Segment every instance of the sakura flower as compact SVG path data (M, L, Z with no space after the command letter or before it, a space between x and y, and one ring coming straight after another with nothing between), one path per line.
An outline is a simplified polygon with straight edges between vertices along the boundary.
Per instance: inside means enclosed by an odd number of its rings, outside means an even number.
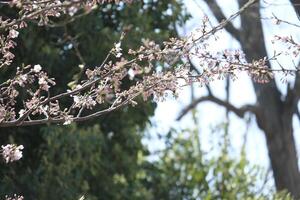
M63 124L64 125L68 125L72 123L73 119L71 118L74 117L70 115L66 115L64 119L65 120Z
M280 21L277 17L272 17L271 19L273 24L275 25L279 25L281 23L281 19Z
M48 83L47 82L45 78L43 77L39 78L39 82L38 80L39 85L43 85Z
M33 70L35 73L39 73L40 72L42 68L41 65L37 64L36 66L35 64Z
M73 99L75 104L79 104L80 103L80 99L79 96L75 95L74 97L73 95Z
M9 36L12 38L17 38L19 34L19 32L13 29L12 28L9 32Z
M22 151L24 148L24 146L22 145L17 146L14 144L8 144L4 146L3 144L1 147L1 153L6 163L12 162L21 159L23 155L22 156Z
M119 58L122 56L122 53L120 52L116 54L116 57Z
M38 82L42 90L48 91L50 87L48 84L48 83L45 77L44 78L43 76L39 78Z
M122 51L121 53L122 49L121 46L121 42L119 42L115 44L115 48L113 49L115 49L116 57L119 58L122 56Z
M24 115L25 114L25 110L23 109L22 108L19 112L19 115L20 117Z
M4 107L0 105L0 121L1 123L4 119L5 120L6 115L6 111L5 107Z
M117 52L122 50L121 47L121 42L119 42L115 44L115 49Z

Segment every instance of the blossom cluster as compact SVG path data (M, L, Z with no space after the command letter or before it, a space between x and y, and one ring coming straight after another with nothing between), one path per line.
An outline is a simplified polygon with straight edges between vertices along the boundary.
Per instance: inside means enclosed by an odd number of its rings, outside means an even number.
M2 145L1 147L0 154L1 154L3 158L6 163L13 162L21 159L22 157L22 150L24 149L23 145L20 145L18 146L14 144L9 144L5 145Z
M286 54L290 55L291 54L295 57L297 57L300 53L300 44L294 40L295 39L291 36L283 36L275 35L274 40L272 41L273 43L277 41L279 41L286 45L287 45L287 49Z
M7 32L9 33L5 34L0 34L0 56L1 54L0 61L0 68L10 65L12 63L15 56L11 51L12 49L16 47L16 42L13 40L18 37L19 33L16 29L12 28ZM1 17L0 20L1 22Z
M5 200L24 200L24 197L19 195L14 194L13 196L7 196L9 195L5 196Z
M39 102L45 99L46 97L40 94L48 92L51 86L55 85L54 79L48 77L47 73L43 72L40 65L36 65L32 66L29 65L21 68L18 68L16 73L14 77L1 84L0 89L1 93L0 94L0 123L6 121L15 120L16 116L15 107L21 89L22 91L24 87L31 87L31 90L26 90L30 98L24 101L24 109L19 110L19 117L23 117L26 113L25 110L34 109L32 112L33 115L39 113L45 112L46 107L37 106ZM53 110L54 104L49 104L51 110ZM36 85L36 89L34 91L34 85Z
M11 7L15 7L19 9L21 14L20 13L19 19L9 20L3 21L0 24L0 28L4 28L12 25L13 24L17 24L22 23L29 20L37 20L39 25L46 25L50 22L50 18L53 17L57 18L63 15L68 15L72 17L77 13L82 10L82 11L87 13L96 8L99 4L108 3L118 3L122 2L127 3L131 3L131 0L62 0L52 0L54 1L37 0L33 1L29 0L13 0L7 2Z

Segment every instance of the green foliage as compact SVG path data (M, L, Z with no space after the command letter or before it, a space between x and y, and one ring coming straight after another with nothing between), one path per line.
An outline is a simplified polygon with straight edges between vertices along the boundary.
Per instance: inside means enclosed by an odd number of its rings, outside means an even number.
M158 161L154 163L156 167L154 171L149 170L149 186L156 199L185 199L194 200L198 199L211 200L233 200L237 199L254 200L278 199L285 200L291 199L291 197L285 193L275 194L272 189L264 188L262 189L268 192L265 195L261 190L260 186L262 181L263 170L255 166L251 166L247 160L243 149L240 153L239 158L230 157L229 150L232 146L227 134L219 135L220 146L213 150L219 151L216 156L211 157L211 155L202 151L198 141L198 130L186 130L180 131L172 130L168 135L166 139L166 149L162 151ZM226 129L222 128L218 130L222 132Z
M84 194L89 199L139 199L135 191L139 191L141 186L139 182L135 177L138 166L137 161L137 154L132 147L136 147L140 145L140 139L136 135L131 133L121 136L111 133L107 135L101 133L99 126L96 125L86 129L80 129L76 126L72 126L65 129L58 128L46 129L44 134L47 142L43 155L39 170L39 174L40 182L37 187L37 199L74 199Z
M41 156L40 162L36 170L31 170L31 166L27 167L26 174L22 175L16 171L20 175L19 180L14 180L13 174L6 174L2 180L5 184L4 190L13 192L18 190L18 184L25 183L28 190L22 192L29 199L77 199L80 195L84 195L89 199L140 199L148 194L144 190L138 178L136 178L139 167L138 158L138 153L144 150L140 143L141 138L132 131L122 135L115 133L104 134L98 125L87 128L78 128L75 124L66 128L54 127L50 127L43 129L42 135L46 142L40 148L39 153Z

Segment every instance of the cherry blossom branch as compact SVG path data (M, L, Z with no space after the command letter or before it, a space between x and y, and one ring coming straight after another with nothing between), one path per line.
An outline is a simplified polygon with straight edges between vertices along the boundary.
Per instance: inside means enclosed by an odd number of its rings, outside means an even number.
M42 76L35 74L32 75L39 76L40 89L36 91L31 101L27 110L22 113L18 119L14 120L9 120L1 119L0 126L6 127L9 126L32 125L51 122L52 123L75 121L80 121L101 115L114 110L121 106L114 107L115 103L109 108L95 113L90 116L80 117L83 107L91 108L96 106L95 97L91 95L80 97L83 103L78 100L74 101L68 112L60 111L56 108L55 113L59 112L60 116L53 118L46 114L44 106L51 106L51 103L56 102L62 98L67 97L73 97L90 88L90 94L97 93L101 93L103 89L95 91L95 84L102 80L112 79L113 76L117 75L117 79L110 83L119 82L124 78L124 69L127 72L126 66L130 65L132 70L140 71L137 61L145 61L162 60L175 46L182 45L182 48L186 47L183 41L172 40L167 42L165 48L161 49L154 43L150 41L146 42L145 46L136 51L130 50L130 54L134 55L137 57L129 61L123 60L114 64L110 63L109 65L105 64L108 58L111 53L118 55L120 50L118 43L115 48L109 53L107 57L101 65L93 71L89 70L85 71L89 79L86 82L73 90L62 93L52 97L42 98L37 98L42 90L49 91L48 82L50 79L44 75ZM199 54L199 57L204 58L205 63L211 59L215 62L209 64L208 68L204 68L203 72L199 75L190 74L180 68L178 71L165 73L161 75L155 74L144 76L144 80L143 84L147 86L159 81L155 84L162 84L162 81L169 81L169 85L160 90L157 94L152 93L159 97L163 96L165 91L170 90L175 91L179 87L176 83L177 79L185 79L186 83L197 82L205 84L214 79L215 76L222 77L229 75L234 75L240 71L246 71L258 81L266 81L272 77L272 73L279 70L267 68L266 65L267 59L263 59L249 63L245 63L241 62L241 55L237 51L232 54L227 51L221 58L209 56L205 54ZM31 120L28 116L39 112L47 117L44 119ZM81 108L75 119L69 112L76 107ZM27 80L20 80L16 75L16 80L12 80L11 84L16 83L23 86ZM28 76L35 72L41 72L37 65L35 68L24 75ZM164 76L168 77L172 75L172 79L164 80ZM123 93L116 92L114 95L118 96ZM20 77L25 76L20 72ZM181 72L181 76L175 75ZM117 86L114 91L119 90ZM143 89L142 92L149 92ZM138 93L140 92L141 88L139 88ZM155 82L148 81L150 79ZM193 51L191 54L195 55Z
M222 20L220 23L209 31L206 32L201 36L195 39L193 39L193 43L194 41L195 43L204 39L208 36L209 36L223 29L224 28L236 18L242 13L255 3L259 1L257 0L250 0L242 6L237 12L231 15L226 19Z
M8 29L16 25L20 24L25 23L30 20L40 19L40 25L46 25L49 21L49 17L59 17L63 14L67 14L73 17L79 10L84 9L86 14L95 8L96 8L97 4L110 3L118 3L122 1L118 0L80 0L76 1L68 0L63 1L59 0L54 1L42 0L33 1L29 0L21 1L23 0L14 0L7 2L3 2L1 3L6 4L12 7L17 7L21 11L18 13L21 13L18 19L14 19L9 21L3 21L0 25L0 31ZM126 3L131 3L131 0L122 0Z
M24 121L19 122L20 117L19 119L15 121L5 122L0 123L0 127L24 126L34 125L45 124L54 123L59 124L66 123L66 121L71 122L79 122L88 120L103 115L121 108L129 104L131 104L135 105L134 99L135 99L143 93L147 93L151 90L160 90L164 91L168 88L164 88L160 89L162 83L165 82L169 85L168 75L164 78L162 75L162 79L158 80L153 84L149 86L148 85L146 89L142 90L141 89L142 85L138 85L137 89L133 87L133 89L137 91L131 95L128 96L125 100L121 101L122 95L119 96L113 103L109 108L95 112L86 116L81 117L79 116L75 117L71 117L67 119L65 117L61 117L57 119L53 119L49 118L36 120ZM176 78L184 78L182 77L176 77L172 79L176 82ZM145 95L148 96L154 94L154 93L150 93ZM126 93L124 94L132 92L129 90L125 92ZM159 88L154 88L157 87ZM22 120L24 119L23 117Z
M152 41L144 40L142 45L136 50L129 49L128 54L132 59L128 60L124 58L121 46L123 33L120 39L109 52L100 66L93 69L87 69L83 68L81 73L85 71L85 78L74 80L70 86L71 90L52 96L49 91L55 84L55 80L48 77L47 73L43 71L40 65L18 67L16 74L12 79L0 84L0 127L22 126L52 123L67 124L74 122L86 120L103 115L130 104L135 105L135 99L141 95L147 100L148 98L161 99L170 91L175 97L179 88L190 83L195 82L205 85L217 78L219 79L227 77L235 78L239 72L245 71L255 80L261 83L267 83L277 71L286 75L298 72L299 68L291 69L271 69L266 66L270 59L275 59L277 54L268 59L264 58L247 63L240 51L225 51L214 54L207 50L208 44L204 42L217 31L222 29L257 0L249 0L239 11L210 30L206 30L207 26L203 25L202 29L197 33L183 39L173 38L164 42L163 46L159 45ZM195 75L189 68L189 62L184 62L185 58L191 57L197 57L201 68ZM24 108L17 113L16 106L19 94L20 86L30 98L23 100ZM169 70L158 73L154 72L153 63L160 62L170 66ZM128 90L121 87L125 77L131 79L133 84ZM17 27L9 30L9 40L18 36ZM65 98L72 99L71 103L64 108L60 107L60 101ZM84 63L83 59L78 49L75 49L78 57ZM40 2L41 9L49 2ZM24 8L35 13L27 5L23 4ZM56 13L41 13L46 17ZM182 58L184 64L176 66ZM290 43L295 46L296 42L290 39ZM92 110L92 114L86 114L88 110ZM82 5L82 1L77 1L78 5ZM30 90L25 88L37 88ZM203 19L204 24L208 21ZM200 33L199 37L194 36Z
M273 13L272 12L272 17L268 17L262 18L260 19L267 20L272 20L275 25L285 24L290 25L295 27L300 28L300 25L299 25L295 23L290 22L279 18Z

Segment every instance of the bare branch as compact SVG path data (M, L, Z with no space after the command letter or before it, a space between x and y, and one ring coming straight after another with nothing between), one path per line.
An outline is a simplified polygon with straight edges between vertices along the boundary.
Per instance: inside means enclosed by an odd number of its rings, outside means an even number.
M209 6L210 10L211 10L218 21L219 23L226 19L226 18L221 8L216 1L217 0L205 0L206 4ZM224 27L226 31L228 31L236 40L240 41L240 30L239 30L233 26L232 22L228 22L226 26Z
M213 96L209 95L211 96L206 96L198 98L185 108L182 111L179 115L176 120L180 120L191 110L195 108L198 104L203 102L208 101L212 102L224 107L230 111L235 113L235 114L241 118L243 118L246 112L257 113L257 109L256 106L250 105L245 105L239 108L236 107L230 103Z

